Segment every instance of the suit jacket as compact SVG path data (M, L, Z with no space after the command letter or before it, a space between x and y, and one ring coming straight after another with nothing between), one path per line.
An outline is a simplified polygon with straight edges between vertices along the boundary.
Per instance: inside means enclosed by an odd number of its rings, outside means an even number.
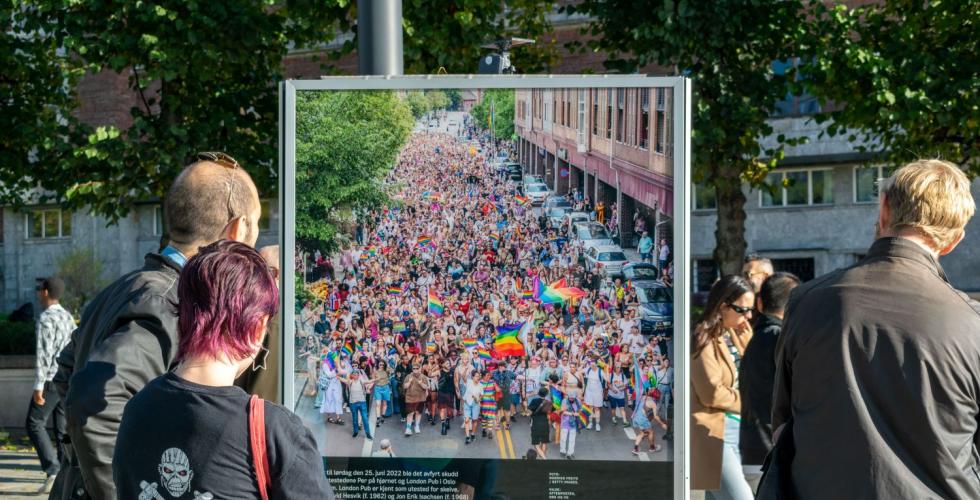
M742 406L739 443L742 461L746 465L761 465L772 446L772 428L771 424L772 402L772 395L775 373L775 351L778 337L782 328L782 320L774 316L762 314L756 323L751 342L747 346L740 365L739 384Z
M913 242L899 238L881 238L873 244L865 258L858 263L796 288L789 301L777 352L773 423L776 428L792 416L796 454L791 467L794 487L801 498L977 498L980 494L978 418L980 414L980 316L965 297L950 286L937 259Z
M723 339L719 337L703 348L700 353L695 353L691 363L691 470L691 488L699 490L716 490L720 488L723 443L724 439L726 412L740 414L742 405L739 392L735 385L738 378L737 371L734 361ZM740 336L734 333L731 334L735 346L741 355L752 337L751 331Z

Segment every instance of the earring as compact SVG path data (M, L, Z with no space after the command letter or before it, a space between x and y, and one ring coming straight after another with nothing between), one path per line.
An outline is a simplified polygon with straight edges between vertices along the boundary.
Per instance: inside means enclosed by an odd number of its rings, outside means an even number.
M265 347L261 345L259 353L253 359L251 368L253 372L266 369L266 363L268 355L269 350ZM257 366L256 362L261 355L262 361Z

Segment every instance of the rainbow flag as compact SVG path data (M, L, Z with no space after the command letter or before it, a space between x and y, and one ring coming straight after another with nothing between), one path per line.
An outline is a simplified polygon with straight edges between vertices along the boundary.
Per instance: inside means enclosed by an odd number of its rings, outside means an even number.
M521 294L521 298L524 300L528 300L533 299L534 295L532 290L522 290Z
M443 316L444 312L444 305L437 295L432 291L428 291L428 312L434 315L439 317Z
M337 369L337 362L339 355L337 351L330 351L324 358L324 362L329 366L331 370L336 371Z
M518 334L525 323L521 323L507 324L496 327L497 333L494 343L494 349L500 357L517 356L526 356L524 345L518 340Z
M530 199L526 197L518 195L515 195L514 199L521 205L526 205L530 203Z
M482 347L477 348L477 358L485 361L489 361L493 359L493 358L489 351Z
M367 254L371 257L376 257L377 253L377 248L373 245L368 247Z
M417 243L420 248L424 248L428 246L430 246L434 247L434 244L433 244L430 236L424 235L422 236L421 236L417 239Z
M546 342L554 342L558 340L556 335L551 331L546 329L543 333L543 340Z
M551 396L553 407L556 411L560 410L564 397L563 393L556 387L552 386L550 389Z
M500 239L500 235L496 233L491 233L489 237L495 243L499 243Z
M478 347L479 346L479 342L475 339L463 339L462 342L463 347L469 350L470 349L474 349Z
M645 391L647 387L647 381L641 371L638 362L636 354L633 354L633 368L630 380L630 385L632 390L637 397Z
M582 405L582 407L577 416L579 423L583 426L587 426L592 416L592 412L586 405Z
M396 285L392 284L387 287L387 291L388 295L395 296L400 296L403 291L402 288Z
M437 347L436 343L434 342L427 342L426 345L426 352L430 354L434 353L436 351Z
M342 351L349 356L353 355L355 351L359 349L359 347L356 342L353 342L349 339L342 348Z
M369 256L367 252L363 252L365 253L361 253L360 258L361 261L367 261L369 258Z
M404 332L407 328L405 322L403 321L398 321L393 324L393 332L398 333Z

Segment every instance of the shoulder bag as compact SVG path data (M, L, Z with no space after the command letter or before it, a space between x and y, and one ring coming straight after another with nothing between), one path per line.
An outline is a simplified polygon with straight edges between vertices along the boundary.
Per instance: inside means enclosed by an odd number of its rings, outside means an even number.
M253 465L256 475L260 495L263 500L269 500L268 491L271 485L270 469L267 452L264 405L264 400L256 395L252 395L249 404L249 428L250 448L252 452Z

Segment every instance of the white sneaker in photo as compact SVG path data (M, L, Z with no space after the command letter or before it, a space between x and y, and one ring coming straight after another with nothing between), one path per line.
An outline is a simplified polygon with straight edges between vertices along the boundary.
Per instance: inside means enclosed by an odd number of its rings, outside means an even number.
M38 489L37 493L49 494L51 491L57 475L48 475L45 480L41 487Z
M601 431L601 427L598 421L595 425L595 429L597 432Z

